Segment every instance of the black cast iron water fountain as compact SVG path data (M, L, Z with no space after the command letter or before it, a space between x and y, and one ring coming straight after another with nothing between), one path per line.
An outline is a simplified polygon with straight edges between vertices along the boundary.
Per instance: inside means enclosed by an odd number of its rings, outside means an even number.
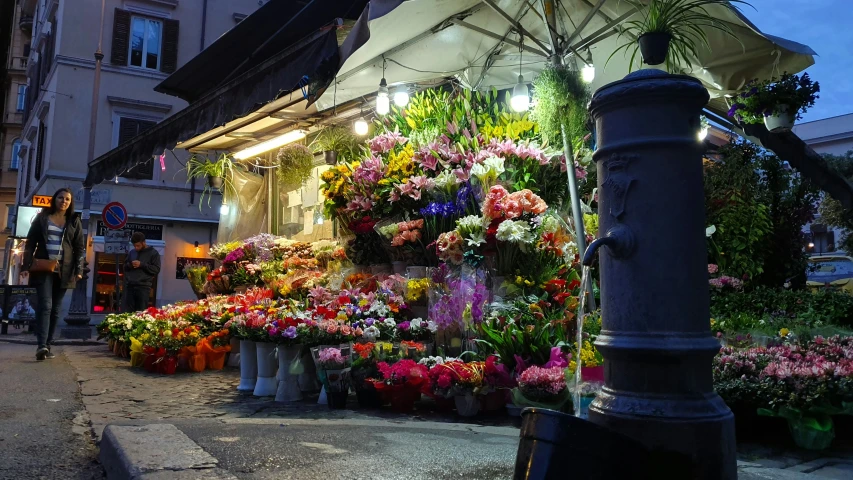
M698 80L657 70L641 70L597 90L588 108L595 121L597 149L593 156L598 170L600 239L589 245L582 263L589 265L600 248L602 331L595 345L604 356L605 386L590 407L589 421L547 411L528 409L523 413L522 438L516 462L515 479L584 478L638 478L737 479L734 416L713 389L711 362L720 345L710 333L701 144L697 139L701 111L710 96Z

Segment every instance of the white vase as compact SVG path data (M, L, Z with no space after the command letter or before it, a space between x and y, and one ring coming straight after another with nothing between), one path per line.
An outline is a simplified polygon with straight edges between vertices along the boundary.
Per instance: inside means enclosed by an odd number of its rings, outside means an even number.
M277 380L276 375L278 365L276 361L275 350L275 344L267 342L259 342L256 344L258 377L253 394L260 397L271 396L275 396L277 389Z
M315 393L321 390L321 386L317 374L316 368L312 357L310 351L305 351L301 359L304 369L303 373L298 376L298 382L300 390L304 393Z
M246 340L240 340L241 361L240 362L241 378L240 383L237 389L242 392L253 392L255 388L257 375L256 345L254 341Z
M764 123L769 132L782 132L789 131L794 125L794 115L789 112L790 109L788 105L779 105L777 108L778 112L770 116L764 117Z
M275 401L280 402L293 402L302 400L303 396L298 383L299 376L291 373L291 365L300 360L301 350L301 345L278 345L278 373L279 381Z
M233 336L230 340L231 351L230 351L227 363L228 367L240 367L240 347L241 341Z

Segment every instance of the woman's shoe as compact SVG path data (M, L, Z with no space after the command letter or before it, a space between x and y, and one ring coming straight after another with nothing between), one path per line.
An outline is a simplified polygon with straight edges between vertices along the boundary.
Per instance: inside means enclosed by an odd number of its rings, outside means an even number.
M36 357L37 361L42 361L46 359L48 354L50 353L48 349L44 347L42 347L37 350Z

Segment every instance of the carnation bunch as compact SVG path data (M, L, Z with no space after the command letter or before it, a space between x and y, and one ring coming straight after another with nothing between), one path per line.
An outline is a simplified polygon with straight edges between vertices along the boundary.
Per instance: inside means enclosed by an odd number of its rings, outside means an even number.
M546 401L551 401L563 394L567 390L566 377L566 369L562 367L558 367L544 368L536 366L532 366L523 371L518 380L518 386L522 394L527 398L535 402Z

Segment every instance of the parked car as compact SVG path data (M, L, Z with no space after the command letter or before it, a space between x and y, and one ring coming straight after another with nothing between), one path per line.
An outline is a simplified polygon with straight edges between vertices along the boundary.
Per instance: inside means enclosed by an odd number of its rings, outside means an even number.
M809 259L809 264L807 268L807 286L812 289L825 288L837 288L853 294L853 257L836 255L826 255L822 256L814 256Z

